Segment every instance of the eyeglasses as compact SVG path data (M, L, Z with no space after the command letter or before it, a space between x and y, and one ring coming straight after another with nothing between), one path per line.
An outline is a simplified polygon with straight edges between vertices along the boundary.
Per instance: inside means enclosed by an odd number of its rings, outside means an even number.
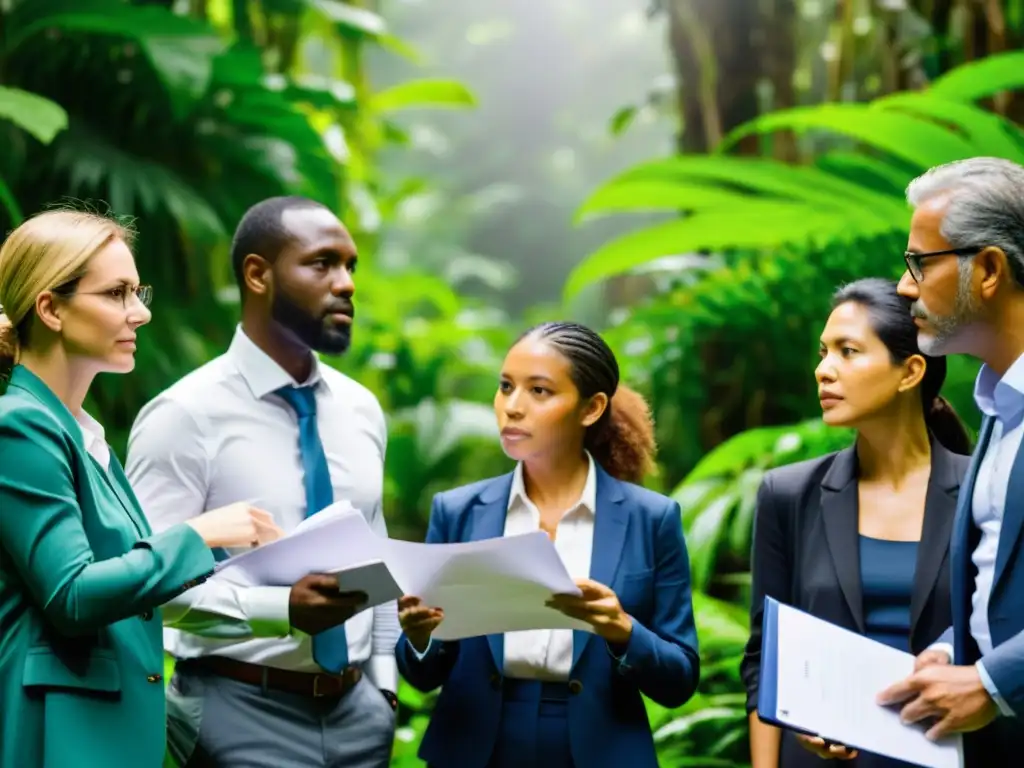
M120 286L102 291L88 292L74 290L71 295L89 295L104 296L114 301L120 302L123 308L127 309L129 305L129 296L134 296L143 306L148 307L152 300L153 294L153 290L152 286L146 285L141 285L133 287L126 285L120 285Z
M916 282L920 283L924 279L921 262L925 259L945 255L970 256L982 250L983 246L968 247L945 250L923 253L917 253L905 250L904 257L908 271Z

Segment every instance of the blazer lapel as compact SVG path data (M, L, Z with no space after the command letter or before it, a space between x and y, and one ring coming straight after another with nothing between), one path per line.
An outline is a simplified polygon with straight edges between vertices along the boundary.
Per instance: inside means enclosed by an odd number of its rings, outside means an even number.
M933 438L932 443L932 466L926 494L924 517L921 539L918 547L911 601L911 634L912 638L918 620L938 578L949 544L957 507L957 493L961 484L952 454Z
M111 458L108 470L100 473L118 499L141 538L145 538L151 535L152 531L141 509L132 500L133 493L129 482L123 471L119 462L111 449ZM98 461L95 466L99 466Z
M974 581L970 568L973 495L980 463L989 445L995 419L986 416L983 420L971 461L960 490L950 546L950 588L952 604L956 663L963 663L965 656L964 638L966 634L971 605L970 596Z
M858 525L859 521L858 488L856 480L857 459L855 447L850 447L838 453L821 483L821 511L827 545L833 562L840 587L858 630L864 633L863 608L859 555Z
M497 478L486 486L479 496L479 504L473 509L468 541L475 541L503 537L513 475L511 473ZM498 672L503 675L504 634L492 634L486 637Z
M620 483L609 475L595 463L595 470L597 474L597 487L590 575L592 580L610 587L614 582L622 556L629 515L628 509L622 504L624 497ZM572 667L576 664L593 634L582 630L573 630L573 654Z
M101 476L124 509L137 533L142 538L150 535L148 526L140 522L139 515L126 495L126 489L130 487L124 478L124 488L119 488L117 482L111 476L107 468L103 468L86 450L82 433L82 428L68 409L44 382L24 367L17 365L11 376L11 385L27 392L36 398L53 414L68 433L79 450L87 455L86 461L99 470L96 474ZM117 461L111 451L111 466L116 465Z

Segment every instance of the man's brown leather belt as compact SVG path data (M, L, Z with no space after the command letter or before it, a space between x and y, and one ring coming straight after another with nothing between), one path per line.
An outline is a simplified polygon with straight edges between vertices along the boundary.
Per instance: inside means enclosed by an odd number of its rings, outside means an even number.
M182 660L176 665L184 672L194 671L210 673L254 686L265 686L270 689L315 698L340 698L355 686L362 678L362 670L355 666L346 667L340 674L301 672L270 667L218 656L206 656L193 659Z

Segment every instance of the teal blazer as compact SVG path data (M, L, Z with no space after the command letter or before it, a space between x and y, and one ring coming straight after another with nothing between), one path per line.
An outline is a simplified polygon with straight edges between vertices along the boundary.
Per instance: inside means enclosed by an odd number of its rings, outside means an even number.
M158 606L208 578L215 564L212 553L195 530L184 524L153 535L116 457L105 468L87 453L79 424L52 391L26 368L16 366L6 393L0 396L0 768L160 768L164 757L166 736L161 613Z

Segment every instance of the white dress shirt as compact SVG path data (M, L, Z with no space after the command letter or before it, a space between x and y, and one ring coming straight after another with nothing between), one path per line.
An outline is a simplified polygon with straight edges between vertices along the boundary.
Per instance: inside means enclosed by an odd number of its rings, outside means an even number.
M504 675L511 678L568 681L573 655L573 631L566 629L553 630L530 630L504 633ZM562 514L556 528L555 548L571 578L589 578L593 545L594 521L596 510L596 474L593 460L588 453L589 471L580 500ZM512 536L540 530L540 512L526 494L521 463L515 469L504 528L504 536Z
M382 506L386 427L382 410L373 393L343 374L315 360L310 380L298 384L238 328L228 351L163 392L140 412L130 436L126 474L154 531L160 531L207 511L237 502L248 502L269 512L287 534L306 517L304 472L299 448L297 414L275 391L285 385L316 387L317 424L328 463L335 500L347 500L360 510L377 533L387 535ZM165 647L178 659L214 654L274 667L309 672L322 671L313 659L311 637L289 626L289 587L244 587L212 582L196 587L165 606ZM346 623L350 663L361 665L378 688L398 690L394 648L400 633L395 602L358 613Z

